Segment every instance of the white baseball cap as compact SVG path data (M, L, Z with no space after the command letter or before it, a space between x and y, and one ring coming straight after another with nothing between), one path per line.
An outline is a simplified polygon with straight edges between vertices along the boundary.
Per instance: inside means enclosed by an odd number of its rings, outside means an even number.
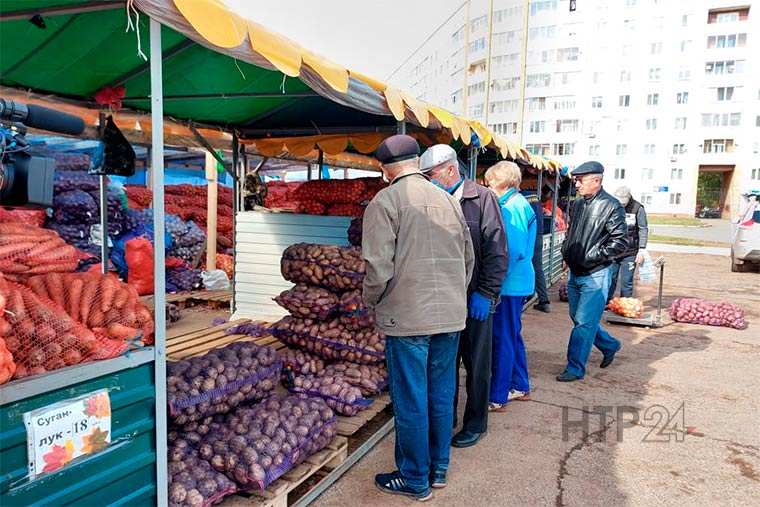
M420 172L428 172L433 168L446 162L453 161L456 165L457 161L457 154L453 148L446 144L437 144L427 149L422 155L420 159Z

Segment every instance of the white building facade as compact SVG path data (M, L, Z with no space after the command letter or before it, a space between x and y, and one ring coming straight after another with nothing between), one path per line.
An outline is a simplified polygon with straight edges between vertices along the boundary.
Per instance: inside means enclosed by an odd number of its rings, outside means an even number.
M469 1L391 76L391 81L412 91L419 98L446 106L453 111L488 124L493 130L525 145L532 152L552 157L571 167L593 158L606 165L605 184L609 190L626 184L651 213L693 215L698 207L721 207L727 217L737 211L741 193L760 188L760 4L755 0L577 0L574 11L570 11L570 0L493 0L493 13L487 0Z

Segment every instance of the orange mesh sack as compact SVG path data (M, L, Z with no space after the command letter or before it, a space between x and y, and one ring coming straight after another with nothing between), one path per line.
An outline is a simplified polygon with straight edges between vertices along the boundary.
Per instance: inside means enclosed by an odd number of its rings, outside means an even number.
M90 256L67 244L54 230L40 228L18 223L0 223L0 272L12 275L30 275L57 272L72 272L78 267L79 261Z
M98 341L94 333L68 316L64 310L51 300L37 295L31 290L18 284L0 279L0 295L6 300L5 317L11 328L3 338L7 349L13 356L16 368L13 378L17 379L51 371L88 360L98 350Z
M133 286L123 283L114 276L92 273L72 273L66 274L53 273L29 278L27 284L34 293L42 297L50 299L66 311L71 318L83 324L98 334L106 338L123 342L140 340L145 344L153 344L154 323L152 314L139 298L137 291Z
M0 293L0 385L9 381L15 373L16 367L12 354L7 348L5 339L11 330L11 326L5 318L6 300L4 295ZM4 282L0 274L0 285Z

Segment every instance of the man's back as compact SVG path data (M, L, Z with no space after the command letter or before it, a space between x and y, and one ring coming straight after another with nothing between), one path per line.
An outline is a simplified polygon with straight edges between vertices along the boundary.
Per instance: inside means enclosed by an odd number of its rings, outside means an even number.
M472 269L473 260L471 239L458 202L450 195L430 183L419 172L396 178L392 185L378 193L367 208L364 217L363 255L367 262L367 273L364 286L364 297L367 304L375 307L378 324L383 331L392 336L426 335L459 331L464 328L466 317L466 289Z

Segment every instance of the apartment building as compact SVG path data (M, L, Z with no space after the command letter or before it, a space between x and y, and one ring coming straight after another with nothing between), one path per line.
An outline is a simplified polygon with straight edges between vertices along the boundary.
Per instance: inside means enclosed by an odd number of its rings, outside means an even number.
M473 0L464 4L390 79L415 93L419 98L446 105L451 110L486 123L494 130L524 144L531 152L553 157L572 167L588 159L598 159L607 167L606 186L611 189L626 184L652 213L693 214L698 207L720 207L728 216L737 209L741 193L760 186L760 60L760 6L756 0L735 1L713 0L578 0L571 5L570 0L493 0Z

